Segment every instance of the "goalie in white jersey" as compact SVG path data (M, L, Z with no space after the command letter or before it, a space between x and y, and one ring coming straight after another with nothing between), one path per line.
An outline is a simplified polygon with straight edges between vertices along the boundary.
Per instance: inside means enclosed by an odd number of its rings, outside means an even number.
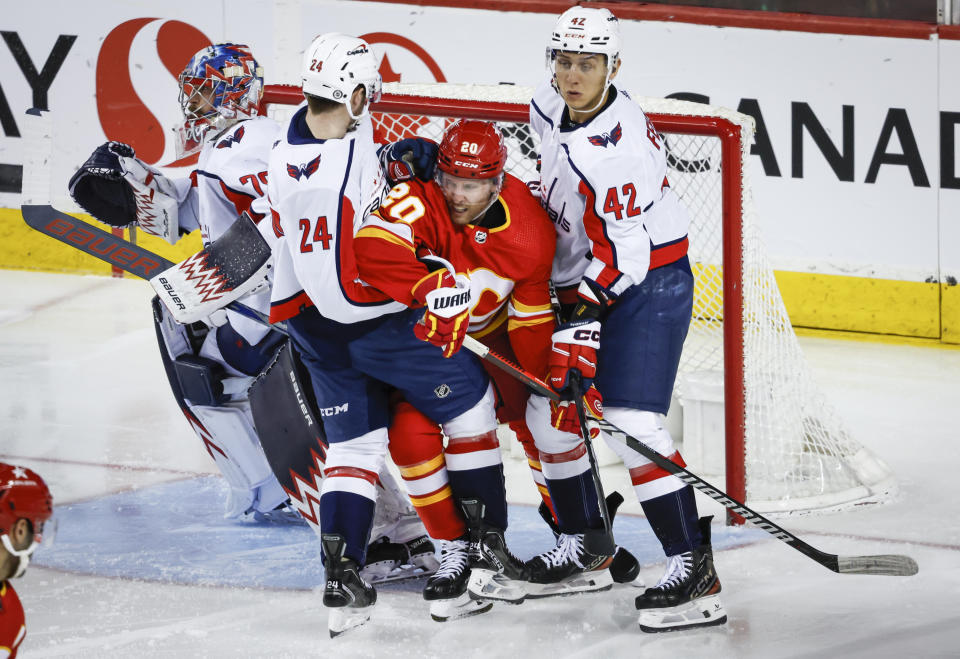
M202 49L193 56L178 79L183 120L175 129L178 160L199 152L198 164L188 178L170 179L138 159L127 144L110 143L100 146L71 180L70 190L75 199L95 217L115 226L128 226L134 218L141 230L173 242L199 227L205 246L219 240L245 213L257 224L270 212L266 199L267 163L272 146L282 135L280 123L260 114L264 73L247 46L225 42ZM154 314L163 362L178 405L230 486L225 517L263 521L303 521L288 504L288 494L272 471L253 422L247 390L253 378L263 370L286 338L266 325L232 311L218 312L216 322L185 324L176 322L164 305L154 302ZM412 507L388 473L384 475L374 539L376 550L367 578L378 579L411 560L411 552L423 551L434 564L432 547ZM266 313L269 308L269 287L243 296L243 304Z
M559 290L565 314L553 338L549 381L554 390L569 395L571 379L582 378L587 408L683 466L661 418L667 411L692 308L693 278L687 256L688 214L668 184L665 143L641 108L612 82L621 68L619 23L609 10L574 6L559 16L546 53L550 77L538 88L531 103L531 125L541 138L541 199L555 225L558 238L552 276ZM636 599L643 631L657 631L725 623L726 617L719 600L720 583L713 566L709 518L699 519L692 488L617 441L609 441L629 470L637 497L669 560L663 579ZM554 424L580 434L575 406L567 401L554 407ZM554 554L564 552L562 538Z

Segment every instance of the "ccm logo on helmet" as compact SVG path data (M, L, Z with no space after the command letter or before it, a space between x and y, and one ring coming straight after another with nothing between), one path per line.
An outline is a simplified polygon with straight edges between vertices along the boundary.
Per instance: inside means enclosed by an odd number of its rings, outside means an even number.
M600 340L600 331L597 330L579 329L574 332L574 339L581 341L591 340L597 342Z

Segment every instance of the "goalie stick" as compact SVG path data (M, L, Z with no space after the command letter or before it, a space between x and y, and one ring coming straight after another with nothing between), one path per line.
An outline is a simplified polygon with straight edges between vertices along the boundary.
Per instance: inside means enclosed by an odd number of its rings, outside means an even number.
M739 514L763 530L825 567L839 574L910 576L918 572L917 562L909 556L893 554L856 556L843 556L818 550L686 469L672 462L642 442L624 432L606 420L599 420L600 427L614 438L729 509ZM47 205L23 205L21 209L26 223L32 228L145 279L173 265L170 261L148 250L74 218ZM561 399L545 382L502 357L468 335L462 344L466 349L515 377L538 393L556 401ZM270 325L265 315L238 302L231 302L227 308ZM285 328L274 323L273 328L285 333Z
M175 265L174 263L157 254L123 238L98 228L47 205L28 204L21 206L22 214L27 225L34 229L145 280L149 279ZM266 315L237 301L224 305L229 309L270 326ZM285 333L285 327L276 323L273 328Z

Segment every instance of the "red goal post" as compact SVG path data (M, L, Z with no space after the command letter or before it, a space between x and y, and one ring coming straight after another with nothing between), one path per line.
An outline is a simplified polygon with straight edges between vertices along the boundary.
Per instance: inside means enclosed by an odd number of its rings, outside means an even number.
M830 408L821 414L822 398L814 385L806 386L807 370L769 268L758 242L756 228L744 223L753 206L744 166L753 133L753 118L729 110L683 101L637 98L668 144L669 180L692 213L691 258L698 281L691 334L685 346L678 383L679 397L686 377L691 392L698 374L711 373L722 379L722 440L722 456L704 470L684 440L683 451L694 472L725 475L728 494L768 512L832 508L889 497L895 486L890 470L849 437ZM443 127L454 117L500 122L511 150L507 169L524 180L536 179L534 137L527 126L532 89L508 85L476 85L388 83L372 109L376 138L380 143L420 134L438 141ZM299 88L292 86L267 85L264 92L263 107L296 106L304 100ZM766 399L777 397L782 374L792 375L802 369L803 390L791 387L782 411ZM787 430L776 422L792 406L804 409ZM704 443L697 455L718 454L719 447ZM770 367L753 365L776 362L779 373L769 373ZM697 251L697 244L710 245L707 251ZM745 266L745 243L750 245ZM703 186L698 179L708 179L712 182ZM749 359L755 349L760 358Z

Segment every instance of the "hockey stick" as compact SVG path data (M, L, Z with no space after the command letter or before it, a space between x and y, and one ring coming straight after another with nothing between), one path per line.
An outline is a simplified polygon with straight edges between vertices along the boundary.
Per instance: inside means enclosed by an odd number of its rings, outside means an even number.
M674 463L645 444L621 430L608 421L600 419L599 426L609 435L645 457L658 466L707 495L725 507L739 514L757 526L816 562L839 574L854 574L900 576L910 576L918 573L918 566L915 560L909 556L892 554L885 555L843 556L827 553L815 548L686 469ZM497 360L505 363L501 368L538 391L548 388L550 399L559 400L559 396L542 381L483 347L486 361L497 364ZM465 340L464 347L474 352L469 341Z
M918 573L918 565L912 558L904 555L842 556L818 550L684 468L679 466L607 421L600 420L600 427L612 437L639 453L661 468L674 475L808 557L835 572L842 574L859 574L909 576ZM23 205L22 212L26 223L34 229L145 279L170 267L173 263L148 250L74 218L47 205ZM500 368L541 394L553 400L561 399L546 383L495 353L468 335L462 345L481 358ZM266 315L238 302L231 302L227 308L269 325ZM273 328L285 333L285 328L273 324Z
M147 249L75 218L48 205L22 205L21 210L26 224L36 230L134 275L146 280L176 264ZM266 315L239 302L231 302L226 308L263 323L286 334L285 327L277 324L271 325Z
M612 521L606 503L606 498L603 488L588 426L587 421L582 389L582 379L579 371L573 370L571 374L570 385L581 433L587 453L590 471L598 499L598 506L603 526L603 535L588 531L585 535L584 540L585 547L591 554L613 556L616 552L616 546L612 529Z

